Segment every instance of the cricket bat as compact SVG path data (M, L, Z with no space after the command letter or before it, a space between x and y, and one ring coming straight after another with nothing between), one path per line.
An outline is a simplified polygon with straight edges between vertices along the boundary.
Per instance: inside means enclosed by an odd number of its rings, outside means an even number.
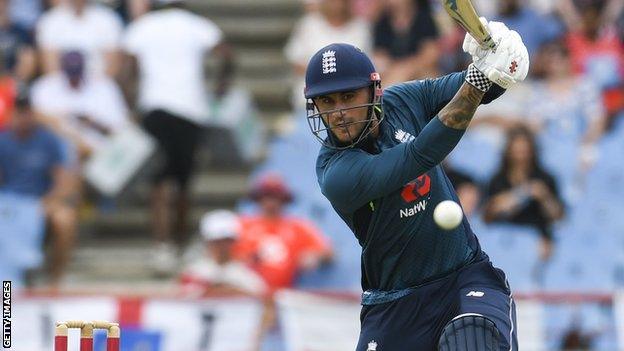
M443 0L443 4L448 14L472 36L484 49L496 50L496 44L492 38L488 30L481 22L470 0ZM492 81L496 81L499 77L497 72L492 72L488 78Z

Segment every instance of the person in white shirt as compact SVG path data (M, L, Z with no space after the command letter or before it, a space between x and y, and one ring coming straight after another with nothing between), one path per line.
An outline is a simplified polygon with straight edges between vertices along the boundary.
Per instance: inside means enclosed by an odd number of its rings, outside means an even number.
M352 12L351 0L319 0L316 5L320 11L312 11L301 18L295 27L284 49L284 54L293 67L294 79L292 90L292 106L296 109L305 109L305 100L300 97L305 85L304 76L308 61L320 48L335 42L342 42L351 44L359 48L366 53L371 53L372 47L372 41L370 25L363 19L356 17Z
M200 231L205 243L205 254L198 261L194 262L184 269L179 278L184 293L193 296L199 297L213 294L241 294L261 298L267 290L265 283L258 274L241 262L237 261L233 258L233 246L240 232L240 223L237 215L230 211L224 210L216 210L203 215L200 224Z
M94 150L101 148L108 137L118 131L129 123L127 107L121 91L116 82L105 75L86 72L84 56L79 52L71 51L61 55L61 71L48 73L35 81L32 87L32 100L34 109L49 126L58 133L72 141L82 159L87 158Z
M60 70L60 56L62 52L71 51L80 51L86 56L88 71L99 74L104 73L116 78L119 70L119 42L123 27L121 20L117 14L112 10L100 5L90 3L90 0L66 0L42 15L36 27L37 44L41 52L41 58L44 72L48 73Z
M128 55L126 67L135 67L129 72L140 71L137 106L143 117L143 126L157 140L165 163L155 176L152 197L153 232L158 243L154 266L158 274L169 274L176 264L175 248L171 243L171 232L177 233L176 242L181 250L185 243L188 201L188 184L194 169L194 158L203 126L209 118L209 109L205 87L204 62L207 54L211 53L219 56L221 64L216 82L215 95L220 97L225 92L232 70L231 53L223 39L222 31L212 22L185 9L182 0L158 0L156 9L140 17L129 25L123 39L123 49ZM172 204L176 209L176 217L172 216ZM126 74L129 79L133 74Z

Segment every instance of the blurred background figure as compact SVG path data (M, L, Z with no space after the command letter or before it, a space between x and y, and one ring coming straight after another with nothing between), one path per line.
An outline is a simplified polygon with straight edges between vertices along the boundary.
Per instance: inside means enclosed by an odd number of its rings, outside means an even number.
M35 75L37 66L35 49L32 35L29 29L13 21L10 15L9 9L10 0L0 0L0 48L4 57L4 69L18 82L24 84L29 82Z
M438 60L440 56L438 38L438 30L433 18L429 1L425 0L392 0L384 3L383 13L374 26L374 60L376 68L381 75L385 86L409 80L434 77L439 75Z
M532 133L522 126L509 131L506 147L503 152L500 168L489 182L483 219L487 222L504 222L531 226L536 228L541 236L541 243L539 249L539 257L544 263L551 257L553 249L553 223L562 218L564 213L564 207L558 193L556 181L549 173L545 171L540 163L535 142Z
M49 261L46 265L50 286L59 287L67 265L72 254L77 228L75 180L76 177L69 162L64 142L37 122L28 97L25 93L16 100L15 114L9 130L0 133L0 191L26 197L40 199L47 222L47 232L51 245Z
M284 53L293 70L294 79L292 91L292 107L300 110L305 108L305 101L301 95L304 88L304 74L309 60L313 54L321 48L333 42L348 42L366 52L370 52L372 48L372 40L368 23L353 14L352 0L317 0L311 9L298 21L293 30L284 49Z
M130 87L132 81L139 80L137 108L142 115L143 127L157 140L164 162L155 178L151 198L152 229L157 243L156 253L153 257L155 271L160 274L171 273L177 263L177 255L186 242L187 228L187 215L189 207L189 182L194 172L195 155L202 133L202 126L209 119L209 109L204 79L204 60L209 52L217 55L222 61L216 77L215 96L222 96L227 89L232 71L232 55L223 40L223 33L214 23L187 10L182 0L158 0L154 10L140 17L129 25L123 39L123 47L128 55L127 62L131 74L125 75L128 82L124 87ZM138 69L140 76L135 76Z
M593 340L592 336L584 333L580 328L576 327L572 327L566 333L563 337L560 350L565 351L587 351L594 350L593 346Z
M614 21L621 12L623 6L621 1L591 0L562 0L561 5L561 16L569 29L566 39L572 63L574 73L585 75L597 84L601 89L610 87L619 84L624 76L624 48L622 40L618 36Z
M249 267L234 258L233 253L233 248L241 230L239 218L235 213L227 210L215 210L204 215L200 223L200 232L205 246L204 255L184 269L180 275L179 280L185 292L194 296L200 296L224 294L242 294L254 297L262 297L266 290L265 284L261 277Z
M263 277L271 292L281 289L293 287L298 274L302 271L316 269L332 261L332 249L327 239L309 222L304 219L288 216L284 212L286 205L293 200L291 192L286 186L281 177L275 174L266 174L253 184L250 194L251 199L257 203L259 212L255 215L243 217L241 235L236 247L237 256L249 264Z
M567 201L576 201L579 197L582 176L595 163L597 156L597 143L605 132L607 121L599 87L594 81L573 74L569 51L561 41L554 41L544 45L537 56L536 74L540 79L530 86L531 94L527 102L529 118L529 123L537 135L543 148L551 150L545 154L544 162L561 182L562 194Z
M469 217L469 218L476 214L481 203L481 191L480 186L476 180L470 175L452 168L447 163L444 167L444 170L456 191L465 216Z
M79 51L85 56L86 70L92 73L106 74L112 77L116 77L119 71L120 66L119 47L122 30L122 23L119 17L110 9L98 4L91 0L64 0L43 14L37 25L36 35L43 72L48 73L61 70L61 60L63 52L72 51Z
M101 148L106 141L111 135L120 130L129 123L129 113L121 90L113 79L105 75L91 72L86 69L85 55L77 51L70 51L61 54L61 70L48 73L37 79L32 85L32 100L34 109L49 126L59 134L71 141L78 152L81 160L85 160L95 151Z

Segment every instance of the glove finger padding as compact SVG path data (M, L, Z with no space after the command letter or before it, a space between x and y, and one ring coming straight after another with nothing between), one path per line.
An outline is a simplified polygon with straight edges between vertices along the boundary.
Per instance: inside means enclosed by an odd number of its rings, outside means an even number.
M474 65L492 81L505 89L512 85L525 79L528 72L529 60L528 53L525 46L522 42L520 35L514 31L509 31L508 35L502 38L495 52L491 52L485 59L478 62Z

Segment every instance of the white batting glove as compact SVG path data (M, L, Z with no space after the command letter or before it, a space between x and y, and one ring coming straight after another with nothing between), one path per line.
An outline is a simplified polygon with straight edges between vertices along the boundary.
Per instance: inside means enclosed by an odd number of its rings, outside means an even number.
M470 34L466 33L463 43L462 47L464 52L465 52L472 56L473 61L484 58L490 50L481 47L481 46ZM508 35L510 31L507 26L503 23L494 21L488 22L485 17L479 17L481 22L488 30L494 42L498 44L504 36Z
M473 59L473 65L476 69L484 74L489 80L506 89L513 84L523 81L527 76L530 63L529 60L528 52L520 36L517 32L510 30L501 22L489 22L487 25L494 40L498 44L495 51L481 48L474 38L468 35L465 38L463 47L465 51L472 55Z

